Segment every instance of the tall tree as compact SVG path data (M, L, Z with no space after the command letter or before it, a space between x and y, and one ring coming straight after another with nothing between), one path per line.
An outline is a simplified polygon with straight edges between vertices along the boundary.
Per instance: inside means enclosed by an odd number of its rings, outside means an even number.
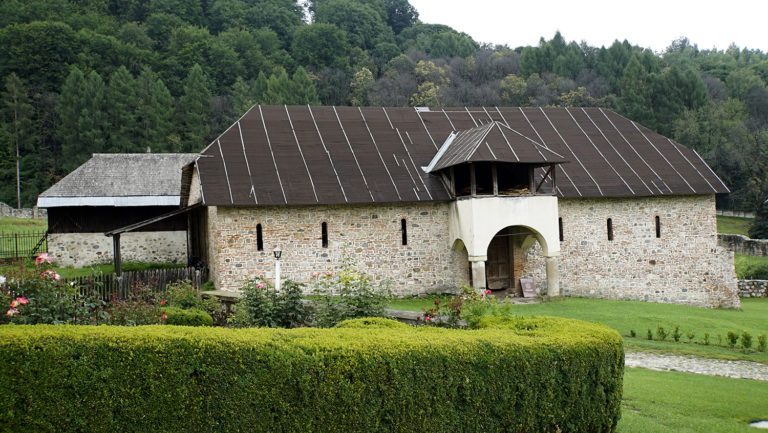
M292 77L294 98L290 103L305 105L319 105L320 101L314 84L311 78L302 67L299 67L293 75Z
M174 110L174 101L168 89L149 67L145 67L138 76L136 89L137 125L137 144L156 152L164 152L173 151L171 143L179 141L177 136L174 141L170 137L172 131Z
M5 90L2 94L3 106L3 133L8 137L11 148L9 153L15 154L16 183L16 191L17 207L22 208L21 193L21 154L20 150L29 146L32 141L32 122L33 108L30 102L24 85L16 74L12 73L5 79Z
M108 151L116 153L130 153L142 150L142 144L138 142L137 131L138 127L137 122L137 108L136 81L129 71L122 65L110 77L108 86L106 90L107 114L110 122Z
M106 141L105 88L104 82L98 73L92 70L86 78L79 68L73 67L62 87L58 110L60 119L58 134L62 142L63 168L68 171L73 170L88 159L92 153L103 152Z
M177 151L188 152L195 152L200 150L204 144L204 140L210 131L211 101L212 97L206 83L206 79L199 64L195 64L187 76L184 83L184 93L178 101L181 108L181 148Z

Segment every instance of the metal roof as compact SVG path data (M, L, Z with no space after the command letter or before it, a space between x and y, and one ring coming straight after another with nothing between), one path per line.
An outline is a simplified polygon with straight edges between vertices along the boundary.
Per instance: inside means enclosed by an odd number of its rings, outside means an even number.
M141 153L139 154L95 154L89 160L66 176L38 197L38 206L44 208L66 206L162 206L179 205L181 185L181 167L194 161L198 154L163 154Z
M451 200L450 194L437 175L425 173L421 168L428 166L451 135L466 135L465 144L454 149L471 149L470 144L483 143L482 132L487 130L489 149L461 154L465 158L487 158L490 153L504 152L504 159L533 162L560 158L569 161L557 166L558 192L559 197L622 197L727 193L728 189L697 153L609 110L598 108L536 108L498 107L429 109L368 107L255 106L202 151L197 163L203 204L232 206L410 202ZM537 182L543 175L545 168L536 169Z
M545 146L497 121L493 121L473 128L456 132L450 135L445 141L425 171L429 173L462 163L488 161L536 164L541 165L566 162L565 158Z

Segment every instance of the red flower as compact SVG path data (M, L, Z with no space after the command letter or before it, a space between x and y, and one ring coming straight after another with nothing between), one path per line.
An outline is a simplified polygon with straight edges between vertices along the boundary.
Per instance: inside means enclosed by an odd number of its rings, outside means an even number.
M431 319L428 315L426 318L425 316L425 321L430 321Z
M163 305L165 305L166 301L165 300L161 300L160 304Z
M93 319L94 322L97 322L98 319L95 317Z
M163 314L162 317L163 320L166 320L168 318L166 314Z
M23 297L17 297L16 300L19 304L23 305L27 305L28 303L28 302L27 298Z
M486 294L490 294L491 292L491 290L487 289L486 292Z

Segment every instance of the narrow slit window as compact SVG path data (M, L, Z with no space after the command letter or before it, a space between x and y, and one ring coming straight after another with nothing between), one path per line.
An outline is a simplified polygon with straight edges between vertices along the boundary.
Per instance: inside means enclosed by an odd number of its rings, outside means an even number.
M614 239L613 227L611 218L608 218L607 221L607 236L609 241L613 241Z
M560 242L563 242L564 240L563 224L562 217L559 217L558 219L559 239Z
M323 249L328 247L328 233L327 224L326 222L322 222L321 227L322 245Z
M259 251L263 251L263 241L262 226L261 224L257 224L256 230L257 238L257 250Z
M659 216L655 216L655 230L656 238L661 238L661 231L660 222L660 218Z
M407 228L406 219L401 219L401 227L402 245L407 245L408 241Z

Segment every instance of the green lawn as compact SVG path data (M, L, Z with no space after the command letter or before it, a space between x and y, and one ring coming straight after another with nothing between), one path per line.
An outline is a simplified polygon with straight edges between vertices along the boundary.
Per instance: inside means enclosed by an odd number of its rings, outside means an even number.
M617 431L621 433L697 433L701 432L716 433L757 432L761 431L748 426L751 421L768 420L768 383L750 380L725 378L673 372L661 372L642 369L626 369L624 377L624 390L621 419Z
M740 234L748 237L748 229L754 219L746 218L722 216L717 216L717 233L734 234Z
M565 298L539 304L515 305L514 312L521 315L546 315L572 318L604 324L618 331L625 339L625 346L633 349L695 354L701 356L729 359L746 359L768 364L768 352L759 352L755 350L758 334L768 334L768 299L742 299L742 310L709 309L669 304L577 298ZM747 353L725 347L728 330L740 334L745 330L751 334L753 342L753 350ZM404 298L391 303L390 308L419 311L432 305L434 298ZM658 326L663 327L669 335L665 341L647 340L647 330L651 330L656 339ZM678 343L673 342L672 335L675 326L679 326L681 337ZM709 345L702 344L705 333L709 333ZM687 332L692 332L694 336L692 343L688 343ZM632 330L636 332L636 337L629 337Z
M768 257L762 256L753 256L736 253L734 256L734 267L738 278L743 279L768 279Z
M4 217L0 219L0 234L28 233L31 232L44 232L47 228L47 219L28 219L18 218Z

